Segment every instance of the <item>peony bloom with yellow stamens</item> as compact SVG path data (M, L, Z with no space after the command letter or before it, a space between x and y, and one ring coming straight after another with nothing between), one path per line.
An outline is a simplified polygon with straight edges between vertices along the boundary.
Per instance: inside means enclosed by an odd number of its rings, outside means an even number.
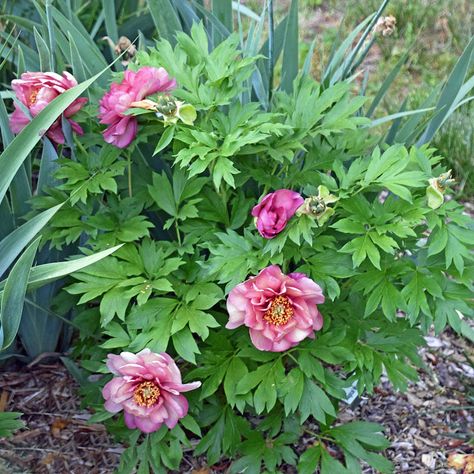
M183 384L181 378L181 374L176 364L168 354L164 353L157 354L152 352L147 348L138 353L123 352L119 355L109 354L107 364L109 370L116 376L105 385L102 392L105 400L105 409L113 414L124 410L125 424L131 429L137 428L146 433L157 431L164 423L171 429L176 425L179 419L185 417L188 411L188 400L180 393L198 388L202 384L198 382Z
M257 275L238 285L230 292L227 302L227 307L229 318L226 328L233 329L245 324L249 329L250 338L257 349L264 351L281 352L293 347L307 337L314 338L314 331L320 330L323 325L323 318L316 305L324 303L325 298L319 285L302 273L292 273L285 275L278 266L273 265L264 269Z

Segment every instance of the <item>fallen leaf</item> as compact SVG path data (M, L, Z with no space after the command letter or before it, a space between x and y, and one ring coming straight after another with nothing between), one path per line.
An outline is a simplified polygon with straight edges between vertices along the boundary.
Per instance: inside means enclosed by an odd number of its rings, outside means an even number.
M203 467L198 469L193 469L192 474L210 474L211 472L209 468L207 467Z
M474 473L474 454L465 454L455 453L448 456L448 466L459 470L463 468L463 474L470 474Z
M8 401L9 397L9 392L5 391L7 390L2 390L2 392L0 396L0 412L4 412L7 406Z
M70 421L60 418L54 420L51 426L51 430L53 437L57 438L60 437L60 432L69 425Z
M41 459L40 463L46 466L47 466L53 463L55 459L55 455L51 452Z
M430 469L435 469L436 464L436 460L433 453L432 452L427 454L422 454L421 459L422 463Z

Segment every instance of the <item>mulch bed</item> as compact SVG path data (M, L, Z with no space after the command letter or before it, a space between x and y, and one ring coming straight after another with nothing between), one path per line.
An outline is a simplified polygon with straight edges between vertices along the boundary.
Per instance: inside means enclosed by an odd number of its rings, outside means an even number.
M340 413L341 423L357 419L382 423L386 428L386 432L392 444L385 454L396 463L395 473L423 474L432 473L455 474L455 470L446 466L449 453L472 453L465 434L473 431L474 410L463 407L469 404L468 395L474 396L474 350L468 342L448 332L439 337L427 337L428 346L421 351L427 371L420 371L420 380L410 385L406 394L394 393L387 380L383 380L375 395L361 400L357 407L348 407ZM99 474L112 473L117 465L123 448L110 438L101 424L87 424L90 413L81 409L77 385L61 364L38 364L31 367L26 367L17 372L4 372L0 374L0 410L21 411L27 428L20 431L11 439L0 439L0 474ZM188 458L181 472L210 473L210 469L202 468L202 461ZM373 473L368 467L364 473Z

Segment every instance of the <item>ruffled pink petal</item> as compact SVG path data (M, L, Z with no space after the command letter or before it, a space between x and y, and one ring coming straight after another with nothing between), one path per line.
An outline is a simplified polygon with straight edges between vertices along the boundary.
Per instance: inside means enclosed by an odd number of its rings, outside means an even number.
M15 108L9 119L10 128L12 132L16 134L20 132L30 121L30 120L23 112L20 108L16 107Z
M47 136L54 142L58 144L63 144L65 143L65 139L61 126L57 125L55 126L53 125L47 132Z
M171 429L175 427L179 419L185 417L188 411L188 402L186 398L182 395L172 396L164 394L165 401L165 405L168 413L168 416L164 423Z
M250 337L253 344L256 348L262 351L272 351L273 346L273 342L272 340L267 338L263 335L261 331L258 331L251 328L249 331Z
M245 288L243 284L240 284L231 291L228 297L227 302L227 310L229 314L229 320L225 327L228 329L233 329L240 326L240 325L244 324L245 316L247 311L247 307L248 301L244 293L245 292Z
M108 127L103 133L104 138L106 142L114 145L120 148L124 148L128 146L134 139L137 133L137 121L135 117L123 117L115 124Z
M126 426L130 429L136 429L137 427L135 420L135 416L127 412L125 412L124 415L124 419Z
M72 116L78 112L88 101L88 99L86 98L77 98L69 107L68 106L64 112L64 116L68 118Z
M82 128L78 123L71 119L67 119L70 124L73 131L79 135L83 135L84 133Z
M135 417L134 423L135 421L136 428L140 429L143 433L151 433L156 431L161 427L161 423L154 423L151 419L147 418L145 418Z

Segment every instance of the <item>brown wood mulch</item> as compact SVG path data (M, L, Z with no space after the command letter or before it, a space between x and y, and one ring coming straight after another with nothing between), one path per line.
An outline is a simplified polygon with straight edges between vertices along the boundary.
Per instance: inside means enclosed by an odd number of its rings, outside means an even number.
M452 453L472 453L467 433L474 437L474 413L472 398L469 406L469 395L474 397L474 349L468 342L450 333L437 337L427 337L427 347L420 351L426 364L426 371L420 371L420 380L411 385L405 394L393 392L387 380L383 380L373 396L362 399L357 407L342 409L340 421L362 420L378 422L386 427L386 432L392 444L385 454L395 462L395 473L425 474L434 473L453 474L460 472L448 467L447 456ZM101 424L88 424L89 413L81 408L76 384L62 364L39 364L13 372L0 372L0 410L23 411L26 429L22 429L11 439L0 439L0 474L99 474L112 473L118 464L123 447L113 442ZM188 458L181 472L208 473L213 472L202 465L202 461ZM295 472L289 465L285 472ZM364 473L374 472L369 468L365 468Z

